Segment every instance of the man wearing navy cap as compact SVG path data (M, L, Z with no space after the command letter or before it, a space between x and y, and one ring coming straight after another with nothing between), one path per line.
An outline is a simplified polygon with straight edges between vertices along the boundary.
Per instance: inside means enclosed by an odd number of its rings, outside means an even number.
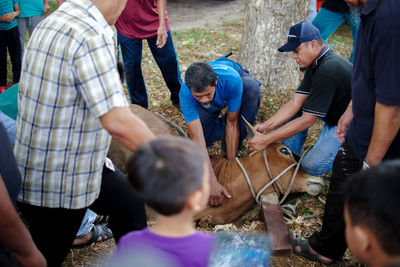
M351 99L351 84L352 64L326 46L316 27L307 22L302 22L290 27L287 43L278 49L281 52L293 52L293 58L300 67L305 70L304 78L289 102L279 109L273 116L263 123L255 126L258 132L249 142L250 147L255 150L253 154L264 149L273 142L280 141L288 147L296 157L300 157L302 149L308 134L308 130L318 118L325 123L317 141L313 147L303 158L301 165L308 174L318 176L328 172L332 169L333 160L340 146L339 142L336 136L336 130L339 119L345 110Z

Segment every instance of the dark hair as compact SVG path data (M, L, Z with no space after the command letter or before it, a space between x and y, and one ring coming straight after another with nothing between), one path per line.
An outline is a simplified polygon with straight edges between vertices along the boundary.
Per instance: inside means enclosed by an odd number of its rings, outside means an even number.
M166 216L176 214L182 211L189 195L196 191L201 189L204 172L205 161L205 157L204 153L200 147L192 141L180 137L164 136L147 143L142 144L133 154L129 159L127 164L128 172L128 180L144 201L149 206L159 213Z
M196 92L201 92L205 90L208 86L216 86L217 76L215 72L211 66L209 64L201 62L195 62L190 65L185 74L185 82L188 87L192 90Z
M400 202L400 160L387 161L377 166L357 174L349 180L345 193L345 205L347 206L352 224L357 225L363 225L369 228L373 232L382 248L388 255L395 256L400 256L400 213L397 208Z

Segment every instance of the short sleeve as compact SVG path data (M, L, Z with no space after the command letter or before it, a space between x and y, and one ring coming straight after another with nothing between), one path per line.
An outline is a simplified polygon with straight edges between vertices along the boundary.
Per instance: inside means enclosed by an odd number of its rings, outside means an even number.
M310 93L303 106L303 112L309 113L317 116L324 117L327 113L334 98L336 90L336 82L332 78L325 74L314 75L314 77L312 80Z
M228 80L226 80L224 88L224 94L227 99L228 112L233 113L240 109L243 92L243 83L239 75L235 72L232 76L232 78Z
M199 115L197 111L198 103L196 99L193 96L190 90L186 84L183 84L180 91L179 95L180 103L183 115L185 119L185 122L188 123L193 121L199 118Z
M384 36L377 44L374 48L374 57L375 65L374 63L375 68L374 73L375 73L376 89L376 101L382 104L391 105L400 105L400 92L399 88L400 64L400 32L398 32L394 35L389 37Z
M128 105L116 66L116 60L113 40L103 35L98 35L87 40L86 41L75 57L74 66L78 80L77 86L85 102L91 111L96 117L100 117L115 107L123 107Z
M310 94L311 86L311 68L308 68L305 73L304 76L304 77L298 88L295 91L295 93L301 94L308 95Z

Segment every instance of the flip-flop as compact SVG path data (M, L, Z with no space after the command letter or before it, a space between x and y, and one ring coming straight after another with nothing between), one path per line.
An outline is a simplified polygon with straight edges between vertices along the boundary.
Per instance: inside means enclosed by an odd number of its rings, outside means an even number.
M94 225L93 228L93 234L90 240L87 242L86 243L72 246L74 248L82 248L93 245L96 242L100 242L105 241L114 237L111 231L107 226L106 224L101 224L103 225ZM101 238L101 240L97 241L100 236Z
M302 237L298 237L297 234L295 240L293 237L293 231L289 231L289 236L292 246L293 252L297 255L303 257L312 261L321 263L327 265L331 264L333 262L327 262L321 259L316 255L312 254L310 251L310 247L307 239L306 239ZM298 252L295 248L299 246L300 246L301 252Z

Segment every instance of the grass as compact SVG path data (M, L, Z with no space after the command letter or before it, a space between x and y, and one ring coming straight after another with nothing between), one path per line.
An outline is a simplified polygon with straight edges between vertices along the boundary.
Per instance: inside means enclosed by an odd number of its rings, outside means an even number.
M190 64L197 61L205 62L214 60L219 57L224 55L230 51L234 52L230 59L235 60L238 54L242 27L242 21L234 21L223 24L223 26L214 28L194 28L186 30L172 32L182 75ZM185 129L184 121L181 113L176 110L171 104L169 97L169 92L166 86L159 70L147 46L146 42L144 42L143 57L142 66L149 97L149 109L154 112L160 113ZM262 94L262 100L258 115L259 121L263 121L267 119L279 109L282 105L288 101L293 91L289 90L287 92L279 95L270 95L264 92ZM333 49L340 53L345 59L349 57L352 47L352 41L351 32L349 26L344 24L329 39L328 45L333 45ZM300 201L297 211L297 216L304 216L323 212L323 205L317 198L304 194L299 197ZM288 223L288 228L293 229L304 236L308 236L316 230L320 229L322 222L322 217L316 217L311 219L295 221ZM273 262L273 266L322 266L318 264L315 265L296 256L293 255L289 257L274 257ZM352 255L346 254L343 260L332 266L361 266ZM321 124L316 124L309 131L310 135L307 141L307 145L312 144L317 139L320 130ZM219 143L210 149L210 153L218 153L220 149ZM325 199L327 192L327 187L323 187L321 197ZM242 148L241 153L247 153L247 144ZM53 11L56 7L56 4L50 3ZM11 72L11 64L8 71ZM329 180L329 175L325 177Z

